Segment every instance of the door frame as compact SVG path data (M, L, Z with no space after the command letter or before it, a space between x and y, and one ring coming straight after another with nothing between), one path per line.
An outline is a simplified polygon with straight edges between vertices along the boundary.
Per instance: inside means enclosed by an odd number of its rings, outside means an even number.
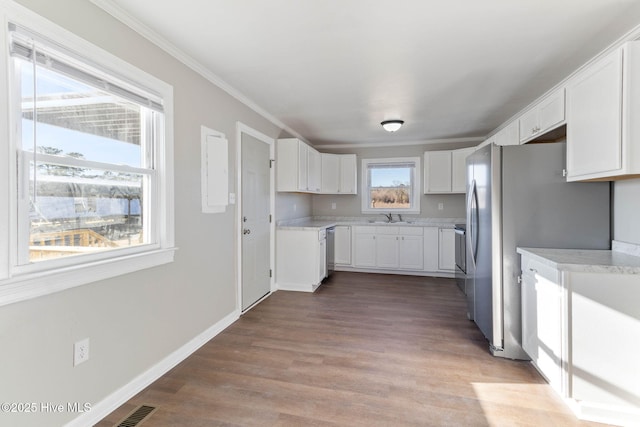
M256 139L269 145L269 159L271 160L270 175L270 187L269 194L270 204L269 209L271 214L270 233L270 268L272 272L270 280L270 289L269 293L247 308L244 312L248 311L275 291L275 191L275 168L272 166L275 159L275 139L268 136L258 131L239 121L236 124L236 151L237 195L236 218L237 260L236 309L239 313L243 313L242 308L242 288L243 284L242 269L243 264L242 249L242 161L242 135L246 134Z

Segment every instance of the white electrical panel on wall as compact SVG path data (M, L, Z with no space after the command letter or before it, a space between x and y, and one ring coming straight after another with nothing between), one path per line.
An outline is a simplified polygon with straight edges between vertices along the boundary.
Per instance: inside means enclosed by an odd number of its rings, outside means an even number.
M201 131L201 179L202 209L203 213L224 213L229 202L228 181L228 142L224 134L202 126Z

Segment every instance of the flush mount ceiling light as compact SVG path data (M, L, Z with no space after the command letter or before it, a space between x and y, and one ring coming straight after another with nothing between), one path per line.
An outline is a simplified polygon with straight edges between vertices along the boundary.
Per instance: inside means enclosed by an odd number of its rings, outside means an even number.
M386 120L381 122L382 127L387 131L390 132L394 132L396 131L403 125L404 121L402 120Z

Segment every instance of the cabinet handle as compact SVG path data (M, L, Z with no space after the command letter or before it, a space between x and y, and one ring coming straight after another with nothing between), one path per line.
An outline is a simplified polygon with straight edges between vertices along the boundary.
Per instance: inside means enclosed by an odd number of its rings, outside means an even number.
M537 274L537 270L533 268L529 268L529 270L535 274L536 272Z

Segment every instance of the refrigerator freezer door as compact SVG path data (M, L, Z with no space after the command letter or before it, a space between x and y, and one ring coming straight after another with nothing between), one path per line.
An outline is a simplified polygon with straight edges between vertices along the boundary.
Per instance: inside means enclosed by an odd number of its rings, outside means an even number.
M476 201L475 214L477 218L476 235L477 242L474 248L475 254L475 271L474 280L475 302L475 315L474 320L489 342L493 344L493 289L492 256L493 233L492 226L492 165L492 151L493 145L487 145L473 154L473 178L475 182L475 195Z

